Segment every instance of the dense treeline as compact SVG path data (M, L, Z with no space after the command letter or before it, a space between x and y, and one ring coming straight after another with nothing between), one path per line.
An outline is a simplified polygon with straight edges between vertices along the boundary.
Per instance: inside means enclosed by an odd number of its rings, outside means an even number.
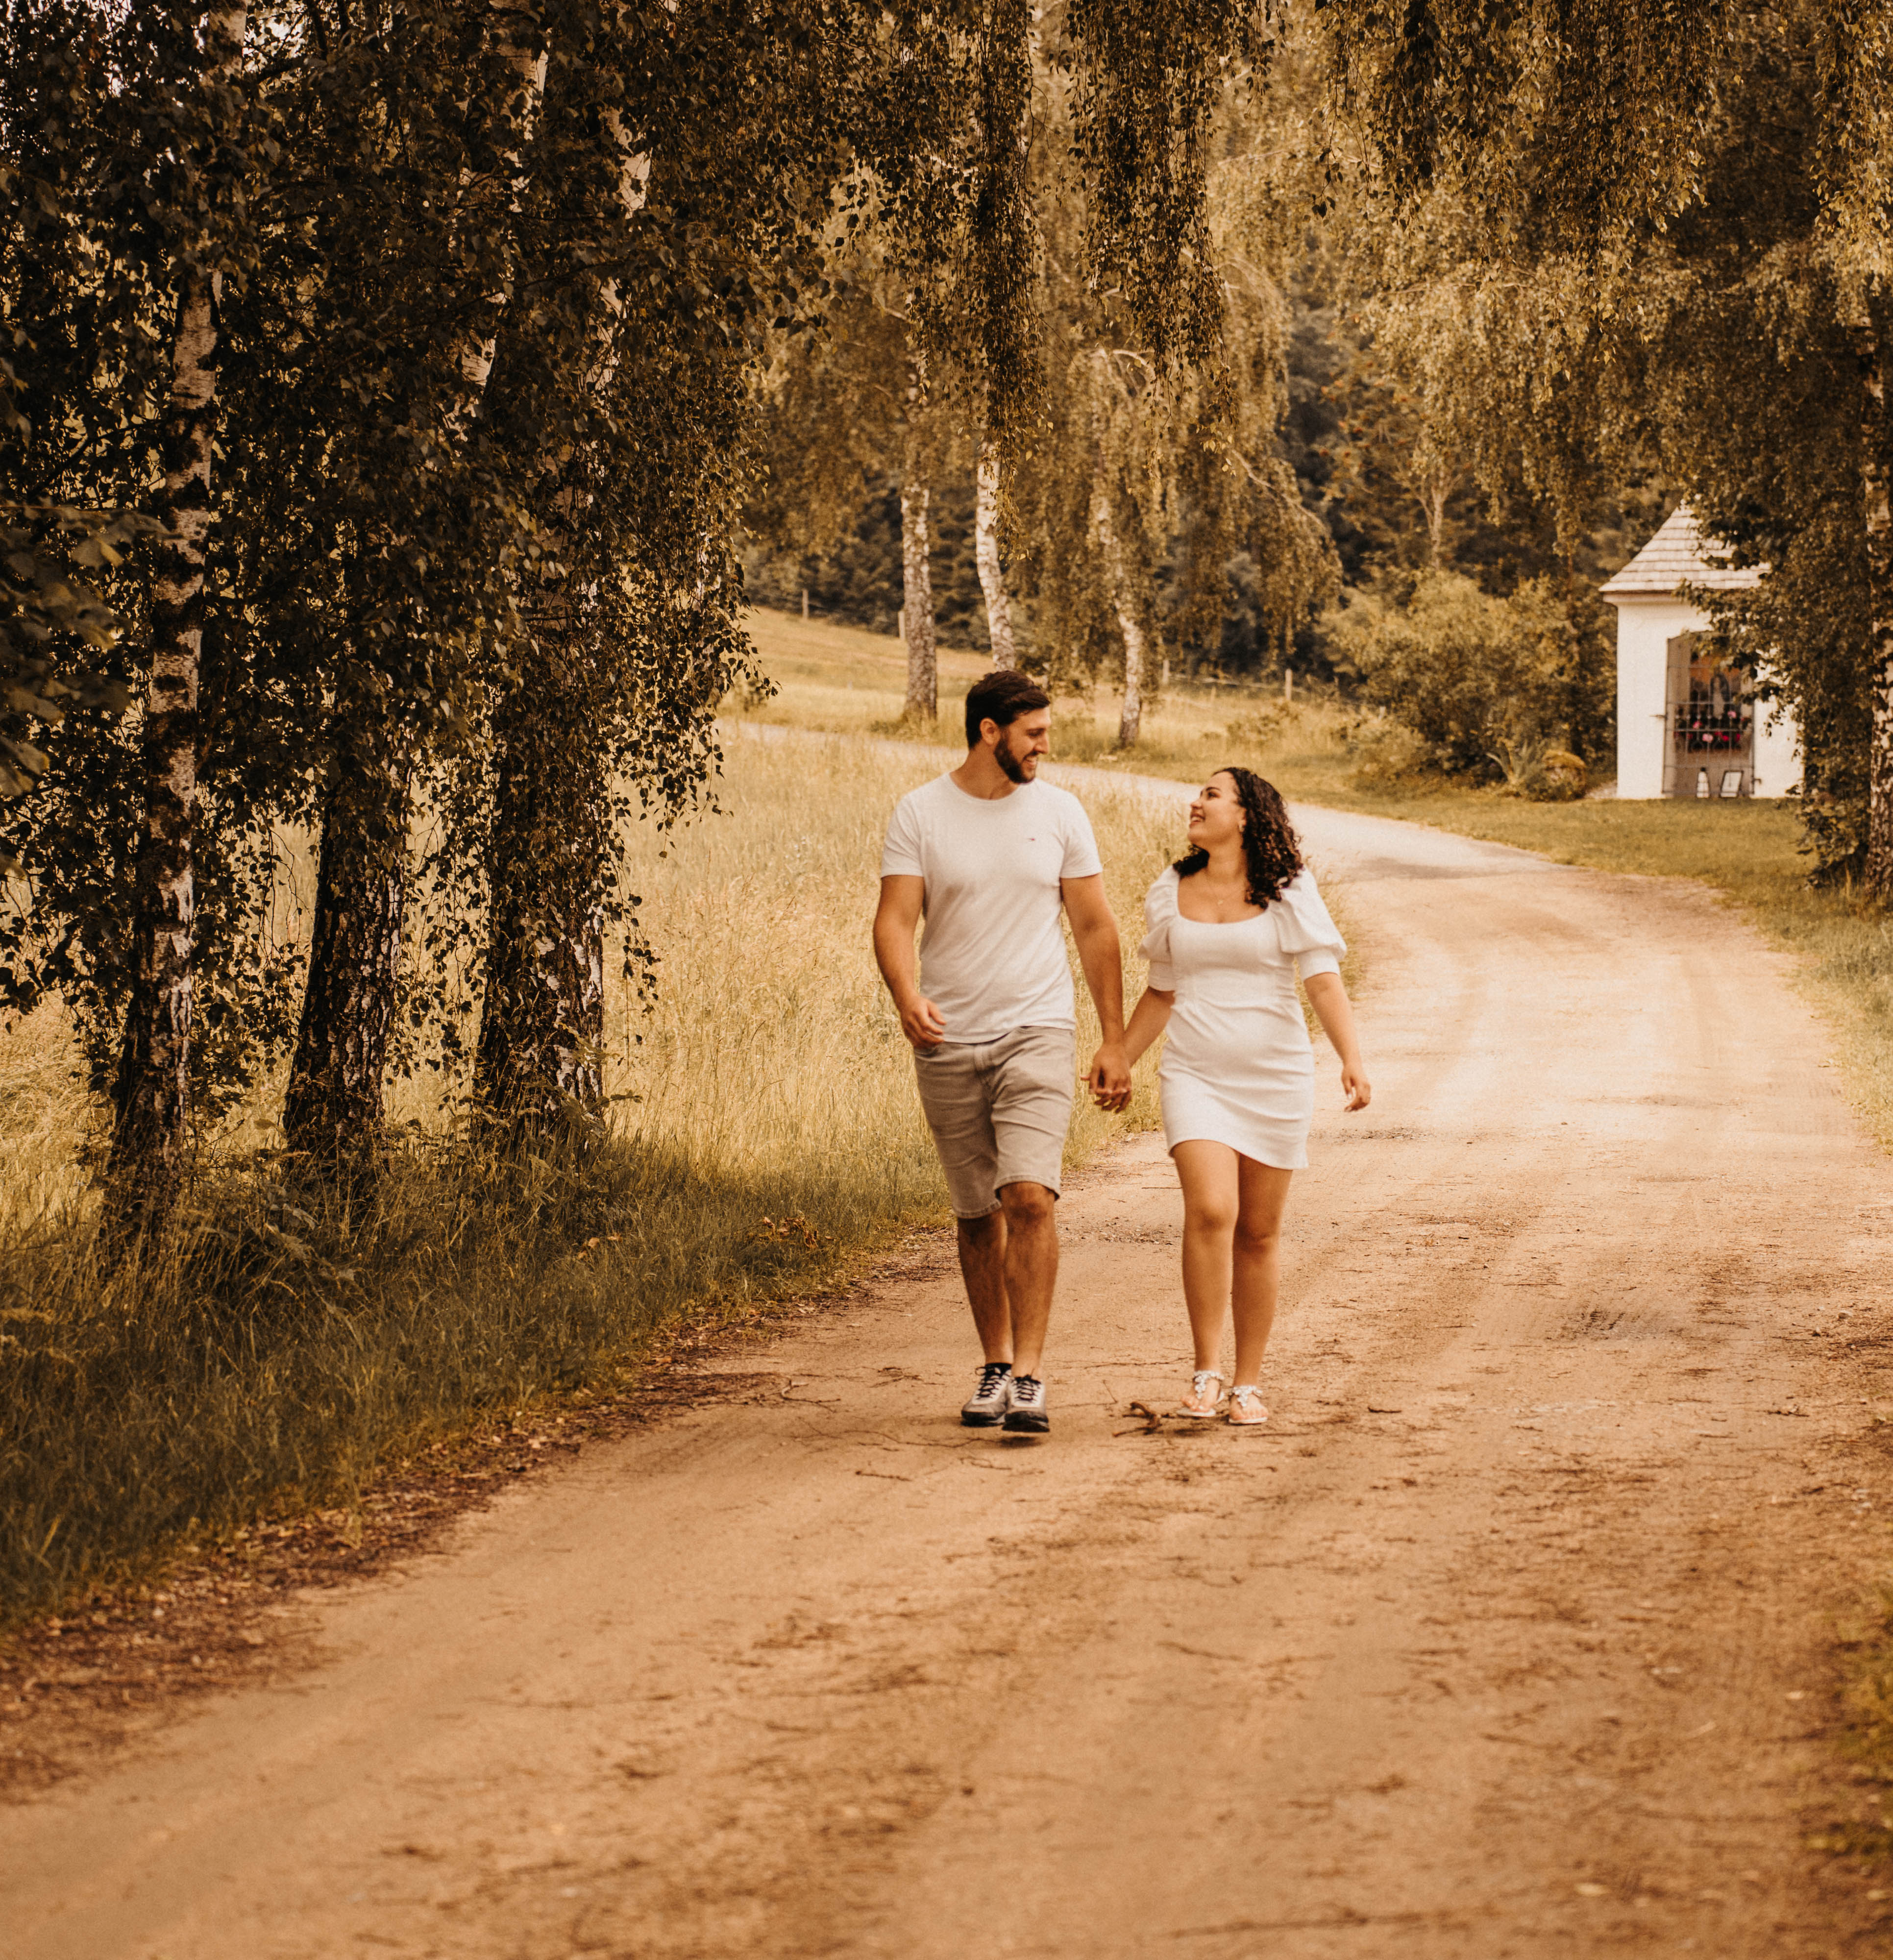
M749 659L737 622L752 385L769 353L851 303L832 275L870 249L913 361L961 387L995 433L1031 422L1045 385L1028 286L1039 240L1018 223L1026 84L1040 40L1027 9L996 0L959 9L563 0L295 0L295 5L7 0L1 62L0 513L9 545L0 651L0 753L8 904L0 921L0 1012L62 1000L114 1120L103 1179L108 1237L129 1249L158 1230L175 1203L199 1122L288 1061L282 1122L292 1164L346 1188L379 1160L384 1079L417 1045L470 1046L477 1133L507 1141L597 1126L607 940L642 953L615 860L628 814L666 819L698 792L714 761L714 711ZM1202 265L1202 129L1221 77L1259 52L1256 10L1211 0L1188 8L1072 5L1056 26L1072 275L1113 294L1102 309L1169 376L1211 352L1220 299ZM316 839L319 871L307 945L275 914L279 851L292 831ZM449 976L469 982L478 1032L450 1011ZM418 946L409 924L424 890L435 928Z
M1294 476L1300 502L1329 534L1341 583L1350 592L1439 561L1501 598L1532 578L1562 574L1567 560L1554 508L1522 482L1515 464L1497 494L1484 488L1468 453L1447 465L1437 547L1428 526L1428 506L1408 467L1421 415L1411 383L1374 355L1372 334L1362 320L1369 293L1340 290L1344 271L1314 252L1289 279L1284 406L1275 444ZM799 549L805 534L765 501L751 507L756 527L745 558L749 596L758 603L793 611L806 593L814 615L892 634L903 603L899 470L864 466L856 506L835 513L815 551ZM1156 568L1157 605L1166 643L1181 668L1261 680L1278 674L1284 660L1300 675L1333 676L1331 622L1311 605L1297 609L1285 646L1280 619L1271 615L1252 539L1238 540L1224 564L1227 584L1217 616L1179 619L1185 596L1181 544L1186 519ZM991 647L975 556L975 480L965 458L950 459L934 485L930 528L935 613L943 644L985 651ZM1599 584L1642 542L1665 514L1666 481L1653 466L1631 460L1569 551L1571 575L1586 587ZM1186 640L1179 627L1200 626L1201 638ZM1021 590L1016 603L1029 610L1032 594Z
M759 528L787 592L854 554L864 606L898 595L910 628L910 708L933 713L935 617L1065 680L1121 686L1125 742L1169 653L1253 666L1325 659L1418 725L1436 762L1510 770L1555 740L1595 756L1608 738L1605 620L1585 593L1599 565L1679 492L1769 581L1721 609L1732 644L1798 713L1821 861L1893 888L1893 551L1884 376L1888 130L1886 10L1811 0L1760 17L1666 0L1566 18L1545 0L1282 11L1241 1L919 8L568 0L6 1L0 80L0 522L8 545L0 603L0 1011L61 999L114 1118L103 1178L110 1234L129 1246L168 1214L199 1122L287 1062L283 1122L293 1162L345 1188L377 1161L384 1077L422 1048L468 1049L479 1134L512 1141L597 1124L606 944L643 954L615 862L627 816L671 816L707 779L717 702L747 669L739 619L746 526ZM319 873L307 942L275 915L283 838L316 839Z
M284 1123L292 1151L334 1174L373 1160L403 959L410 813L424 792L452 815L431 875L491 898L481 1055L489 1114L505 1124L587 1102L616 804L627 792L667 813L702 774L713 707L742 660L727 536L745 336L807 275L806 140L863 117L845 52L803 23L557 6L101 9L55 2L8 13L8 502L42 546L67 527L136 513L154 533L91 580L120 631L65 643L73 686L124 687L135 710L27 708L37 782L8 824L17 902L4 924L7 1007L62 996L116 1116L107 1178L113 1229L132 1234L169 1210L191 1137L190 1110L245 1088L276 1054L291 1059ZM278 836L287 824L319 830L321 864L305 973L270 915ZM736 113L765 87L781 119Z
M1557 740L1597 761L1609 748L1611 619L1593 589L1683 497L1742 563L1773 568L1759 588L1712 604L1729 650L1794 714L1804 743L1803 813L1818 873L1893 893L1893 509L1885 390L1893 9L1822 0L1745 14L1691 0L1570 10L1540 1L1421 0L1398 12L1338 1L1283 18L1265 85L1220 103L1206 170L1212 252L1219 190L1258 163L1274 202L1273 250L1240 255L1273 290L1260 309L1226 304L1222 377L1273 370L1240 444L1225 412L1209 441L1174 415L1139 428L1147 481L1141 620L1086 600L1057 549L1081 539L1099 568L1110 558L1102 532L1026 488L1006 529L1024 645L1050 668L1118 678L1159 645L1190 662L1261 673L1287 659L1340 672L1411 722L1421 697L1431 763L1490 772ZM890 583L857 514L912 463L886 448L857 455L843 520L766 536L775 581L811 583L866 617ZM1191 466L1220 444L1224 463L1292 468L1296 503L1324 526L1352 603L1315 619L1325 584L1264 498L1234 534L1214 508L1230 471L1193 476ZM1021 475L1065 478L1084 465L1085 435L1051 411ZM1039 295L1049 337L1072 313L1053 250ZM1056 142L1057 94L1047 82L1034 142ZM1029 177L1041 228L1056 232L1056 199ZM806 403L775 445L789 451L810 425Z

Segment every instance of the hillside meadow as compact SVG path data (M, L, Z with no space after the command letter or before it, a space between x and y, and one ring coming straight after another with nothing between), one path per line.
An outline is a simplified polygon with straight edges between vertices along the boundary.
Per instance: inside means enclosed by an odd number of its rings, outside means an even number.
M396 1088L400 1142L375 1201L354 1210L293 1184L273 1157L275 1084L205 1144L199 1176L167 1261L135 1285L94 1258L85 1152L103 1115L75 1087L68 1032L47 1012L0 1039L0 1595L14 1616L144 1569L181 1545L274 1513L352 1502L377 1469L479 1418L634 1382L680 1331L742 1322L765 1303L830 1287L905 1228L947 1218L943 1190L912 1088L912 1061L874 971L868 939L882 831L893 800L938 770L938 758L878 746L730 741L714 802L670 832L640 828L627 871L660 962L654 1000L616 992L609 1023L610 1136L589 1156L482 1163L458 1142L457 1081L425 1074ZM1133 794L1086 795L1109 873L1133 986L1141 892L1177 845L1174 824ZM1109 1118L1081 1103L1071 1153L1080 1163L1125 1130L1156 1121L1148 1063L1128 1115Z

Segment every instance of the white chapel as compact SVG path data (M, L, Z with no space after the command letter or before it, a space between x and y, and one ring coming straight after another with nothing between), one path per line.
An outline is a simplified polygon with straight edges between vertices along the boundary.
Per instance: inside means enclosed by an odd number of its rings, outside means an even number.
M1729 568L1686 505L1680 505L1633 558L1600 590L1618 611L1617 794L1620 798L1780 797L1793 788L1799 776L1798 737L1790 716L1749 698L1744 677L1698 644L1708 618L1678 595L1685 585L1710 590L1747 589L1760 581L1760 571Z

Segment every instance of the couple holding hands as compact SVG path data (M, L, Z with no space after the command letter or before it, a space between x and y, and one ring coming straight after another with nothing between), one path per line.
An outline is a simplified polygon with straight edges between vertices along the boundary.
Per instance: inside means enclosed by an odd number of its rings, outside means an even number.
M956 1213L960 1265L985 1359L962 1422L1032 1434L1050 1428L1042 1357L1058 1264L1055 1214L1076 1077L1074 998L1060 922L1067 917L1103 1034L1087 1082L1100 1107L1123 1109L1131 1094L1131 1064L1167 1030L1160 1080L1164 1131L1184 1197L1183 1280L1195 1351L1191 1386L1176 1414L1247 1427L1266 1422L1259 1377L1278 1297L1280 1231L1292 1172L1303 1166L1312 1106L1313 1058L1296 991L1296 975L1339 1058L1348 1110L1365 1109L1371 1096L1338 964L1344 943L1322 902L1277 791L1246 768L1219 769L1191 801L1186 854L1156 880L1145 900L1149 985L1125 1025L1120 945L1091 826L1077 798L1036 777L1049 746L1050 698L1023 674L1000 670L983 677L967 695L966 762L900 800L887 831L873 939L877 961L915 1055L919 1092ZM1223 1333L1233 1316L1234 1381L1219 1370ZM915 933L926 924L917 972Z

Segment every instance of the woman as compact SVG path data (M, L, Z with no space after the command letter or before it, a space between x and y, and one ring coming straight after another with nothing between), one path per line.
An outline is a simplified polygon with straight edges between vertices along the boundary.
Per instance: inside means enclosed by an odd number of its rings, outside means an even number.
M1131 1061L1169 1029L1159 1078L1165 1132L1185 1197L1183 1278L1195 1350L1191 1389L1175 1413L1207 1421L1219 1413L1225 1379L1218 1367L1223 1330L1233 1312L1236 1356L1226 1419L1237 1427L1265 1423L1258 1380L1277 1301L1281 1226L1292 1172L1303 1167L1313 1099L1313 1058L1295 989L1296 972L1339 1059L1348 1111L1366 1108L1371 1095L1338 963L1345 944L1322 901L1277 791L1249 769L1231 767L1215 773L1190 804L1188 854L1156 880L1145 900L1149 983L1126 1030Z

